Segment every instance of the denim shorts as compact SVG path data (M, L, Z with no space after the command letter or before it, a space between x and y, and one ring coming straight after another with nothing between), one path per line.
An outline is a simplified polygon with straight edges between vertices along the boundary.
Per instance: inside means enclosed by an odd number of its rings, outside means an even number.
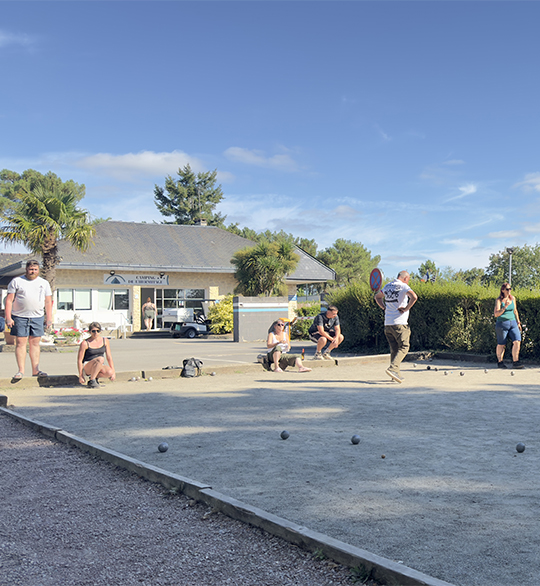
M501 321L497 321L495 326L497 339L497 344L502 345L506 344L507 338L508 336L512 342L517 341L521 341L521 333L516 320L505 320Z
M12 317L14 324L11 330L11 335L18 337L40 337L44 335L44 317L32 318L21 317L13 315Z

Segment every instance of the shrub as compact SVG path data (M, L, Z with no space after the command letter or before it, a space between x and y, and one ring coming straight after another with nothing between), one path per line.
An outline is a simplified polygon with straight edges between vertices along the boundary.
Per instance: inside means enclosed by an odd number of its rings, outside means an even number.
M315 302L311 303L305 303L298 306L297 311L297 318L291 329L291 339L305 340L309 339L309 334L308 332L309 328L312 324L314 317L319 314L321 310L321 306L320 302Z
M213 334L224 334L232 332L234 323L233 316L233 294L225 296L225 297L214 305L209 308L208 315L208 319L211 321L210 328Z
M458 352L471 352L485 354L494 354L496 345L494 309L495 298L499 295L499 288L459 283L423 283L415 282L411 284L419 299L410 312L409 321L411 328L411 350L446 350ZM388 347L384 332L384 313L375 303L373 293L366 284L353 284L347 287L332 291L327 301L338 307L342 331L345 337L343 348L370 352L387 353ZM522 357L540 357L540 298L537 292L526 290L514 290L523 330Z

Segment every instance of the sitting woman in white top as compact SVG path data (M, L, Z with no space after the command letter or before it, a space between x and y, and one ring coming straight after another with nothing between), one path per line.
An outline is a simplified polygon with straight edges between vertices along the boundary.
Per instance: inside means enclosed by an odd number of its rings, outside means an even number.
M295 354L290 354L286 353L290 350L290 344L285 329L285 323L281 320L277 320L271 327L269 332L267 341L268 355L268 360L270 364L274 363L274 372L283 372L289 366L297 366L299 372L308 372L312 370L302 365L301 357Z

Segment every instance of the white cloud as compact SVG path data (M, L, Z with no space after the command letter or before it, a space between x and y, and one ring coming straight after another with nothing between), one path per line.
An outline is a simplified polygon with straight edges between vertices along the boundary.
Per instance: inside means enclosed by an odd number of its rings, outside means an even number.
M524 226L524 230L527 232L532 233L540 233L540 223L535 223L537 224L527 224Z
M107 153L100 153L81 158L74 163L77 167L101 173L118 179L130 181L136 176L151 176L174 175L179 168L189 164L195 172L206 170L205 166L200 160L181 151L164 152L142 151L138 153L130 153L119 155L115 155Z
M461 165L465 163L463 160L455 159L449 159L451 160L444 161L443 164L446 165Z
M338 219L341 218L351 219L359 214L357 210L350 206L346 205L340 205L329 212Z
M126 196L111 190L106 199L102 198L94 198L91 212L94 217L111 218L115 220L129 222L144 222L151 223L155 222L160 223L166 220L170 221L174 218L167 218L161 215L154 204L152 194L145 192L131 192Z
M477 186L471 183L470 183L463 186L457 187L460 192L459 194L446 200L448 202L463 198L473 194L477 192Z
M480 239L446 239L441 242L445 245L445 250L432 253L428 256L433 259L438 267L444 267L449 266L455 269L483 268L487 266L489 262L489 256L492 252L492 250L482 245Z
M509 239L520 238L522 235L520 231L516 230L509 230L505 231L500 231L488 233L488 238L499 239Z
M232 161L254 166L267 168L291 172L298 171L299 167L292 157L287 154L279 154L267 157L263 151L255 150L251 150L239 147L230 147L223 153L227 158Z
M451 246L464 250L471 250L480 247L481 243L481 239L469 239L459 238L457 239L444 239L442 242L443 244Z
M525 179L522 181L517 183L512 187L520 187L526 192L531 192L535 191L540 192L540 172L532 173L525 175Z
M6 47L12 45L17 45L25 47L31 47L34 43L33 38L28 35L24 34L11 33L4 31L0 30L0 48Z
M471 184L467 184L458 188L461 193L460 197L464 197L470 195L471 195L477 192L477 188L475 185Z

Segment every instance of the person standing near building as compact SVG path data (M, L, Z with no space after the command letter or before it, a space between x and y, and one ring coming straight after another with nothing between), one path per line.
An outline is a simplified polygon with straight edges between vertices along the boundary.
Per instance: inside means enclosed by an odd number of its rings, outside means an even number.
M15 350L18 372L14 375L13 380L19 380L25 375L26 347L29 343L29 352L32 368L32 376L47 376L47 374L39 369L41 337L44 333L44 315L47 329L52 325L52 293L49 283L39 276L40 268L38 261L30 259L26 264L26 271L24 276L14 278L8 285L5 307L5 315L6 325L11 328L11 333L16 339L16 346Z
M157 308L155 304L152 301L150 297L148 297L146 303L142 307L143 316L147 332L152 329L153 321L155 319Z
M391 354L391 360L390 365L386 372L393 380L399 383L403 382L399 366L407 354L410 346L410 329L408 324L409 310L419 298L409 286L410 274L406 271L401 271L395 280L388 284L375 295L375 301L385 312L385 323L384 332L390 346Z

